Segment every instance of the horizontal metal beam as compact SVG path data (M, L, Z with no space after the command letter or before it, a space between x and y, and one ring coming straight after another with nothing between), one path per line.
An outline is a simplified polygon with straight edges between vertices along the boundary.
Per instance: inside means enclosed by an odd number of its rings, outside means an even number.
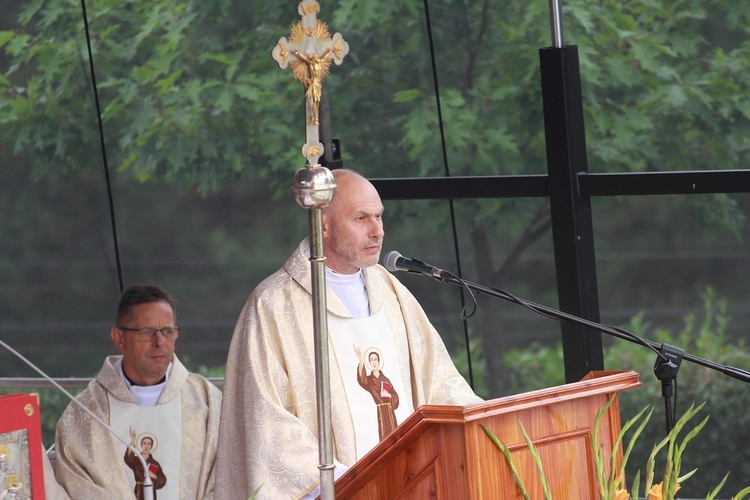
M548 175L523 175L521 176L467 176L412 178L392 178L370 179L378 191L382 199L391 200L445 199L493 198L510 198L549 197Z
M56 387L45 378L0 377L0 388L21 389L43 389ZM52 380L65 389L85 388L93 380L89 378L53 378ZM207 380L222 389L224 382L224 377L208 377Z
M715 171L636 172L620 173L578 173L578 184L579 194L584 197L603 196L734 193L750 193L750 170L723 170ZM549 183L547 175L524 175L520 176L472 176L409 178L390 178L370 179L380 194L381 198L387 200L451 199L549 197Z
M581 196L587 197L598 196L642 195L699 194L722 193L750 193L750 170L721 170L719 171L685 171L663 172L621 173L582 173L578 175L579 191Z

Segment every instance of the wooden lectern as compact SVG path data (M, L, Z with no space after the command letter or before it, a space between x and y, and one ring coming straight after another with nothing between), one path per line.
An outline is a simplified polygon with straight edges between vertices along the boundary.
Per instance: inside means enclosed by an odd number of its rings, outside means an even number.
M640 386L637 372L592 372L579 382L464 406L422 406L335 483L335 498L340 499L375 500L394 499L429 499L468 500L521 498L505 458L480 426L487 426L510 450L513 461L532 499L544 498L536 466L518 425L520 421L537 448L554 499L598 499L593 453L590 436L598 410L618 391ZM600 423L598 438L608 471L612 447L620 430L619 403L616 399ZM622 457L622 446L616 451L618 464Z

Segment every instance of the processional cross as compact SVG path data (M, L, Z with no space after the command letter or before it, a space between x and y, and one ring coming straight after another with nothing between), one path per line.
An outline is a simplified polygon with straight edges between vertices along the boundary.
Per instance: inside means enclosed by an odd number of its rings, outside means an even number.
M314 0L302 0L298 7L298 12L301 18L292 28L289 40L282 36L272 51L272 55L282 69L291 66L294 77L305 85L306 141L302 148L302 154L307 159L306 166L295 173L294 190L297 203L308 210L310 231L310 256L315 357L316 397L317 404L320 483L322 500L334 500L334 470L329 365L328 355L326 291L323 240L322 209L332 201L336 185L332 173L317 162L324 152L324 147L319 138L319 112L323 91L323 81L330 69L331 61L339 65L350 48L338 32L332 38L326 24L316 18L321 6Z
M282 69L291 66L293 76L304 84L306 91L306 143L302 149L302 153L308 160L310 165L316 165L325 150L319 138L319 109L322 96L322 84L329 71L332 60L339 66L350 49L338 32L331 37L326 23L316 18L321 6L314 0L303 0L297 8L301 18L291 29L290 38L281 37L271 54Z

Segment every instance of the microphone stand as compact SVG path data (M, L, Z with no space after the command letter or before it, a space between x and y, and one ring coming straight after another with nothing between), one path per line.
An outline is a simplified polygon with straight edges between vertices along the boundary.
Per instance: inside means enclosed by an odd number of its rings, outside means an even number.
M441 271L428 274L411 271L406 272L433 277L438 281L457 285L478 293L493 296L520 305L546 317L586 327L611 336L647 347L656 353L657 357L654 367L655 376L662 382L662 395L665 402L667 434L671 431L674 425L675 415L671 400L673 390L680 364L683 359L719 372L736 379L750 383L750 372L726 365L722 365L687 353L682 349L670 344L660 344L640 337L624 329L595 322L517 297L508 292L501 289L489 287L459 278L447 271L437 270Z

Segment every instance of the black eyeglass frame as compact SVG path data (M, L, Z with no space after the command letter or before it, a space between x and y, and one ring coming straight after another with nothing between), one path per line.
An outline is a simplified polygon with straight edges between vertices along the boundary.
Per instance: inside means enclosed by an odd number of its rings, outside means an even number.
M180 328L176 326L172 327L166 327L158 329L150 327L132 328L117 326L116 328L124 332L139 332L139 337L145 340L153 340L156 336L157 332L161 333L166 340L172 341L177 339L180 332ZM174 334L170 335L166 333L167 331L174 332Z

